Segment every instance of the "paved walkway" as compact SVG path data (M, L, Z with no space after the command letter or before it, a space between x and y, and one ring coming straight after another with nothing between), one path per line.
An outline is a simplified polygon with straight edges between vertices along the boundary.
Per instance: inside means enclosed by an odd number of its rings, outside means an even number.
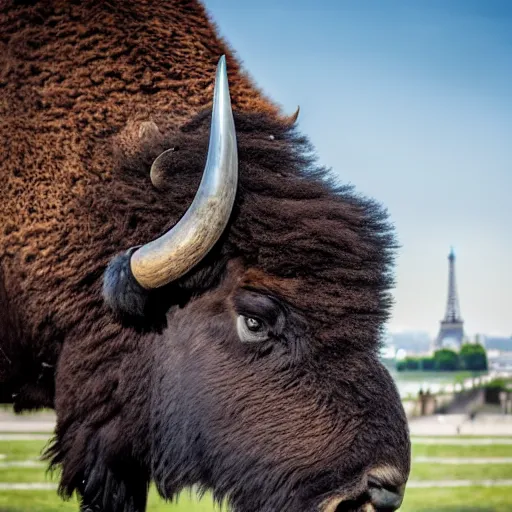
M0 469L9 468L26 468L47 467L48 464L40 461L34 460L19 460L17 461L9 461L5 462L0 460Z
M0 411L0 432L5 433L53 433L55 426L55 414L48 412L30 414L16 415L7 411Z
M39 491L56 490L58 486L53 483L6 483L0 482L0 491L31 491L29 490Z
M49 440L52 434L48 433L46 434L0 434L0 441L24 441L45 440Z
M512 415L486 414L477 415L474 420L470 421L467 415L454 414L452 415L440 415L414 418L409 421L409 427L412 436L447 436L468 435L491 436L512 436Z

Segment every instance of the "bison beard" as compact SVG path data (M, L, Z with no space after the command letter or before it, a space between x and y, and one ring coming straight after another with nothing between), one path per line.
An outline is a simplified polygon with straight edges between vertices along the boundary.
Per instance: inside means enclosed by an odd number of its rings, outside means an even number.
M0 15L0 88L6 101L0 102L2 151L0 155L3 207L0 213L0 376L3 398L13 399L17 409L48 405L56 408L58 420L55 439L47 455L61 472L60 491L65 497L78 490L84 509L102 512L143 512L150 480L168 499L190 484L212 490L217 499L227 498L239 512L314 511L327 501L351 509L369 500L368 473L378 467L396 489L405 483L409 470L409 443L405 418L393 381L377 360L380 331L389 313L394 237L383 208L337 182L331 173L317 164L309 142L252 85L213 28L200 5L192 1L69 2L48 0L37 2L9 2ZM239 188L229 224L216 245L196 267L175 282L148 293L133 281L128 287L117 277L128 269L127 248L150 241L175 224L194 198L205 164L209 133L211 88L215 64L227 52L239 155ZM280 317L271 342L243 344L236 331L237 316L262 313L248 293L274 301ZM153 186L149 171L154 160L168 148L174 148L162 162ZM102 278L109 263L112 271L102 291Z

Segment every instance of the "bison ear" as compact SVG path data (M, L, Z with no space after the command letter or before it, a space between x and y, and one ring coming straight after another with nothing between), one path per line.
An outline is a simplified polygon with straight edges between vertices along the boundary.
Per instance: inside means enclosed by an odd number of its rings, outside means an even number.
M151 167L150 176L151 181L154 187L160 190L167 190L170 186L169 180L167 178L166 168L171 167L172 157L177 148L172 148L165 151L158 156L153 163Z

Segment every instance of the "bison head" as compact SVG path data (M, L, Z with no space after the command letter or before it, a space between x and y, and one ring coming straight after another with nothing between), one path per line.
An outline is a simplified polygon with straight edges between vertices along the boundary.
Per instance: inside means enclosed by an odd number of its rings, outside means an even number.
M148 473L164 497L171 498L188 485L212 490L218 500L226 499L237 511L393 511L400 506L409 471L410 449L406 419L393 381L378 359L379 335L389 310L390 267L395 240L380 206L355 194L349 187L336 185L326 170L317 166L307 141L290 124L258 114L232 114L224 61L218 67L208 154L199 189L190 207L177 224L159 238L113 259L104 279L104 298L120 316L149 317L165 310L164 327L149 346L148 383ZM200 115L172 136L180 140L154 160L150 177L163 196L190 189L207 151L207 116Z

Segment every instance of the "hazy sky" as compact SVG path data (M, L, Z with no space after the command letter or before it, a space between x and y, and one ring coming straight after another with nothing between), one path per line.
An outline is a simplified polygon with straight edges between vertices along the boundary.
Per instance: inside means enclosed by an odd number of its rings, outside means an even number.
M364 0L259 0L255 3L237 0L206 0L206 5L227 41L233 46L258 85L290 114L300 104L299 128L313 140L322 163L332 167L344 181L353 183L358 190L386 204L402 245L397 261L394 315L389 326L391 330L418 329L436 333L445 308L449 249L453 245L457 255L457 275L460 303L467 333L512 334L512 2L489 0Z

